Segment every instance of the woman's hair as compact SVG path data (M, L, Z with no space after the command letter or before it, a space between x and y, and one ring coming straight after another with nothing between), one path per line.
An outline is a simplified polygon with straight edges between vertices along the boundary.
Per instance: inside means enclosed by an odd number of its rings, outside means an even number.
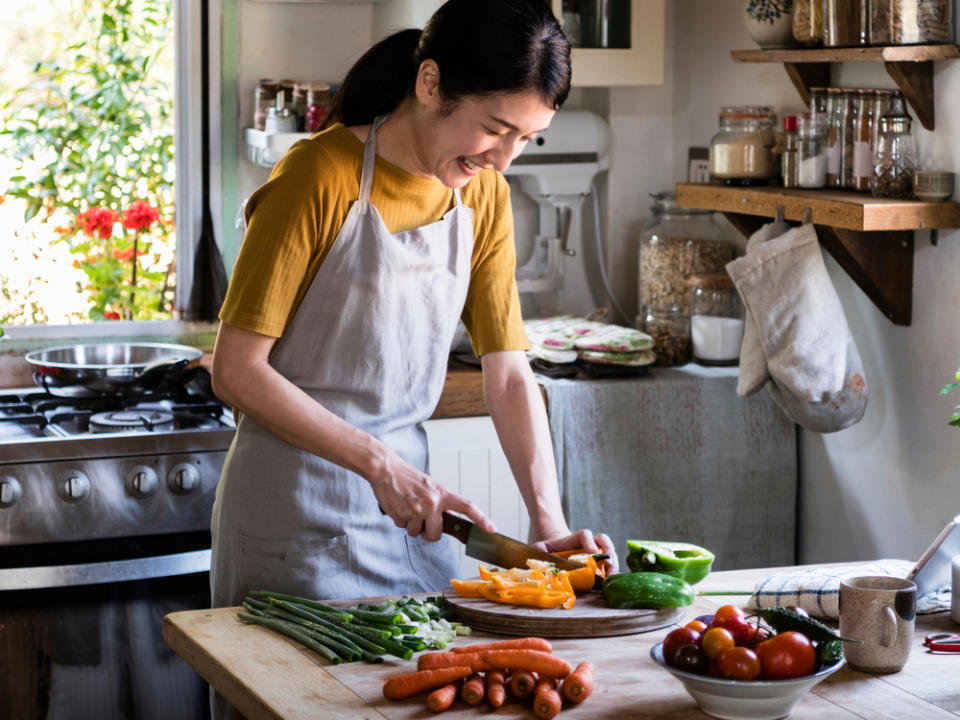
M570 90L570 46L547 0L447 0L431 17L422 31L411 29L398 32L375 44L353 65L340 85L325 125L338 121L350 126L370 123L378 116L392 111L408 96L413 94L418 70L423 60L432 59L438 64L440 95L445 105L452 105L464 97L535 90L553 109L560 109Z

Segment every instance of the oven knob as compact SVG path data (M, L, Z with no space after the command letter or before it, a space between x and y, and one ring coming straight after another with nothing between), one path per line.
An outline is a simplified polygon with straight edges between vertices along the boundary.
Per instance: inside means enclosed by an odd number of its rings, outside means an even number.
M11 476L0 476L0 508L6 508L12 506L19 500L21 493L21 487L17 479Z
M58 493L63 500L72 503L78 503L85 499L89 494L91 490L91 486L89 478L82 472L77 470L71 470L61 476L57 486Z
M178 494L189 494L199 489L201 480L199 472L194 465L186 463L180 463L172 468L169 472L167 478L168 485L171 491Z
M132 496L140 498L145 498L154 494L158 488L158 477L155 471L150 467L143 465L138 465L130 470L125 479L125 483L127 490Z

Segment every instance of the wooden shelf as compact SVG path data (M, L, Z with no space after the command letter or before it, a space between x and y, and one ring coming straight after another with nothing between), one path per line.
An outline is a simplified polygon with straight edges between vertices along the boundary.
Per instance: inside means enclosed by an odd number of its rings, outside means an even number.
M801 222L809 210L808 220L815 225L820 242L851 278L892 322L899 325L910 325L912 312L912 295L914 231L960 228L960 203L881 199L860 193L822 190L787 189L778 187L740 187L706 184L677 184L677 205L723 212L733 225L749 236L777 214L782 206L785 220Z
M762 62L783 63L788 75L805 103L809 104L811 87L831 86L831 65L840 62L883 62L887 72L895 82L925 128L932 131L935 127L933 76L933 61L960 58L960 48L955 45L907 45L845 48L793 48L731 51L732 60L739 62Z

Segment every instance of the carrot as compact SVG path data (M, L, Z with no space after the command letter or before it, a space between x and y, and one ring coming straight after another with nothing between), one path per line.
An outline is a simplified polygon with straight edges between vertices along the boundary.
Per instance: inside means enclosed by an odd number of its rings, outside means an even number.
M456 654L467 653L476 653L496 650L515 649L523 649L540 650L548 653L552 651L552 647L549 641L543 638L537 637L526 637L522 638L514 638L506 640L465 646L460 646L452 648L449 652Z
M521 670L513 673L509 684L512 693L518 698L524 698L528 697L533 693L536 682L536 675L528 671Z
M570 664L561 658L546 652L534 650L501 650L487 652L482 654L483 659L495 668L504 668L512 670L528 670L543 675L555 677L564 677L571 673Z
M485 694L485 685L483 676L474 673L465 680L460 692L461 697L468 705L478 705L483 701Z
M504 704L506 697L506 679L505 672L501 670L493 670L486 673L487 693L487 699L491 707L495 710Z
M427 705L428 709L434 712L440 712L449 709L456 697L459 689L457 683L453 682L436 689L431 692L427 698Z
M470 666L474 672L484 672L494 668L484 661L480 653L463 653L455 654L451 652L426 652L419 656L417 666L418 670L423 670L466 665Z
M588 661L583 661L577 665L575 670L563 680L562 691L565 698L572 702L580 702L589 697L593 690L594 686L594 666L592 662Z
M562 705L562 701L559 692L555 689L555 685L552 679L541 679L537 684L534 695L533 708L535 714L540 718L548 720L557 716L560 712Z
M469 676L474 671L468 666L455 666L446 668L440 668L404 673L388 678L383 686L383 693L386 698L392 700L400 700L415 696L420 693L430 691L453 682L461 678Z

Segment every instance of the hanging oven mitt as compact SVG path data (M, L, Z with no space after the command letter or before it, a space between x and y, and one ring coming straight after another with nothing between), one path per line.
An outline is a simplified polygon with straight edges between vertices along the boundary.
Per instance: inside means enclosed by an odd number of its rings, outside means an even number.
M758 246L726 267L753 318L771 381L771 394L789 416L802 427L817 432L834 432L861 420L866 407L867 391L861 360L847 323L838 297L827 272L813 225L805 224Z

